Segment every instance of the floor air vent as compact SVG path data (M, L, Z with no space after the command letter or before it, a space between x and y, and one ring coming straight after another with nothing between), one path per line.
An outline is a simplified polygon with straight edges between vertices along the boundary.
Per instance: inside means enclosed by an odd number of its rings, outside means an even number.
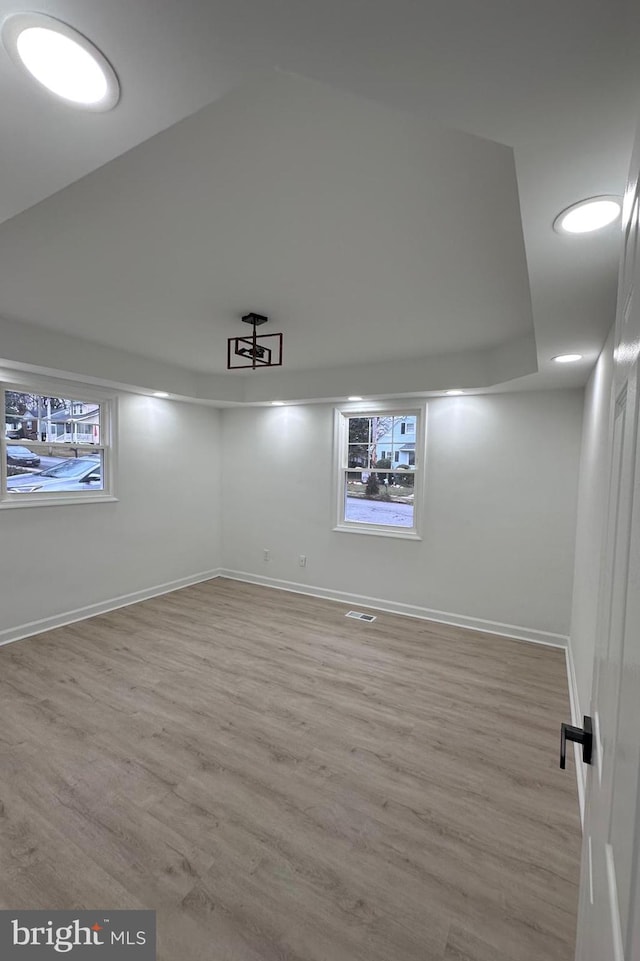
M358 619L369 622L373 621L377 618L373 615L368 614L355 611L350 611L344 616L348 617Z

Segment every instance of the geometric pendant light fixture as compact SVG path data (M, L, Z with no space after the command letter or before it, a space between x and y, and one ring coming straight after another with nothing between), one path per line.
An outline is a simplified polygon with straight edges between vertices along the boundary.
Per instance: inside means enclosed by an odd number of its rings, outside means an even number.
M242 322L252 326L252 333L244 336L232 337L228 339L228 346L227 369L256 369L264 367L282 366L282 355L283 337L282 333L257 335L257 328L268 322L268 317L252 312L242 317ZM243 360L238 363L238 357Z

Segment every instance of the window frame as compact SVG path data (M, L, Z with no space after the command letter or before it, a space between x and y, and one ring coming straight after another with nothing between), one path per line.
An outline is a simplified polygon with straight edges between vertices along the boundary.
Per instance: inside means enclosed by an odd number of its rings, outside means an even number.
M70 442L48 441L28 441L22 438L16 444L7 439L5 425L0 433L0 510L47 506L61 506L118 501L114 491L115 465L115 447L117 408L117 398L115 394L80 382L52 380L35 376L21 377L13 372L10 377L0 377L0 400L4 419L6 410L6 391L11 391L61 397L82 403L99 405L100 411L100 443L95 445L75 444ZM89 446L102 453L101 472L102 490L44 492L19 495L10 493L7 489L7 449L13 446L29 446L30 444L41 448L48 447L50 451L68 451L75 446L80 447Z
M334 439L332 465L333 478L332 515L332 530L337 532L362 534L411 540L422 540L423 507L424 503L427 425L427 401L403 404L396 401L346 405L334 408ZM401 417L416 416L413 521L412 528L345 520L345 478L347 473L358 469L348 467L348 453L349 417L375 417L380 415ZM390 468L389 473L397 472Z

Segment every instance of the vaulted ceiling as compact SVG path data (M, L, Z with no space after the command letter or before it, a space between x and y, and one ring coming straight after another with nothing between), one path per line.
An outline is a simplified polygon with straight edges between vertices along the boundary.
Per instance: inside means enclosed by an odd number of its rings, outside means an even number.
M626 2L517 3L452 0L426 3L348 0L311 3L240 0L172 4L50 0L39 9L76 26L106 53L120 77L123 98L109 114L83 113L49 97L0 50L0 356L6 363L216 402L252 402L428 392L453 386L479 389L524 389L583 384L614 316L619 227L580 237L560 236L551 227L557 212L585 196L623 193L637 108L633 24ZM238 318L251 309L270 315L269 330L285 332L284 367L249 375L226 373L226 338L244 332ZM551 356L568 350L581 352L586 360L571 371L551 364ZM0 0L1 16L17 10Z

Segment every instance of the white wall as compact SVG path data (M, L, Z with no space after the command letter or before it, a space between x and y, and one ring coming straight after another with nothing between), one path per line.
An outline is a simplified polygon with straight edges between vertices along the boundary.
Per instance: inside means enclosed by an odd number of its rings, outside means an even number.
M465 618L560 635L568 634L582 401L582 391L556 391L433 399L428 404L428 457L424 538L419 542L333 532L331 510L333 407L328 405L230 409L226 411L129 394L119 397L118 503L0 511L0 640L19 632L19 626L221 568L331 592L354 594ZM300 552L309 557L306 569L297 566ZM263 548L271 549L271 562L262 561Z
M223 411L223 566L232 571L445 612L460 618L470 618L560 635L569 633L583 391L566 390L432 399L428 404L427 476L424 539L419 542L332 531L331 509L333 409L327 405L231 409ZM297 565L301 552L309 558L305 570ZM271 550L271 561L263 562L264 548Z
M610 401L613 373L613 329L586 386L577 519L575 570L571 628L571 647L579 702L577 714L589 713L591 695L593 662L596 642L598 592L601 569L602 545L610 464Z
M11 637L18 626L219 568L220 562L219 503L220 465L220 413L215 409L132 394L121 394L118 403L118 438L117 503L107 503L0 510L0 639Z

